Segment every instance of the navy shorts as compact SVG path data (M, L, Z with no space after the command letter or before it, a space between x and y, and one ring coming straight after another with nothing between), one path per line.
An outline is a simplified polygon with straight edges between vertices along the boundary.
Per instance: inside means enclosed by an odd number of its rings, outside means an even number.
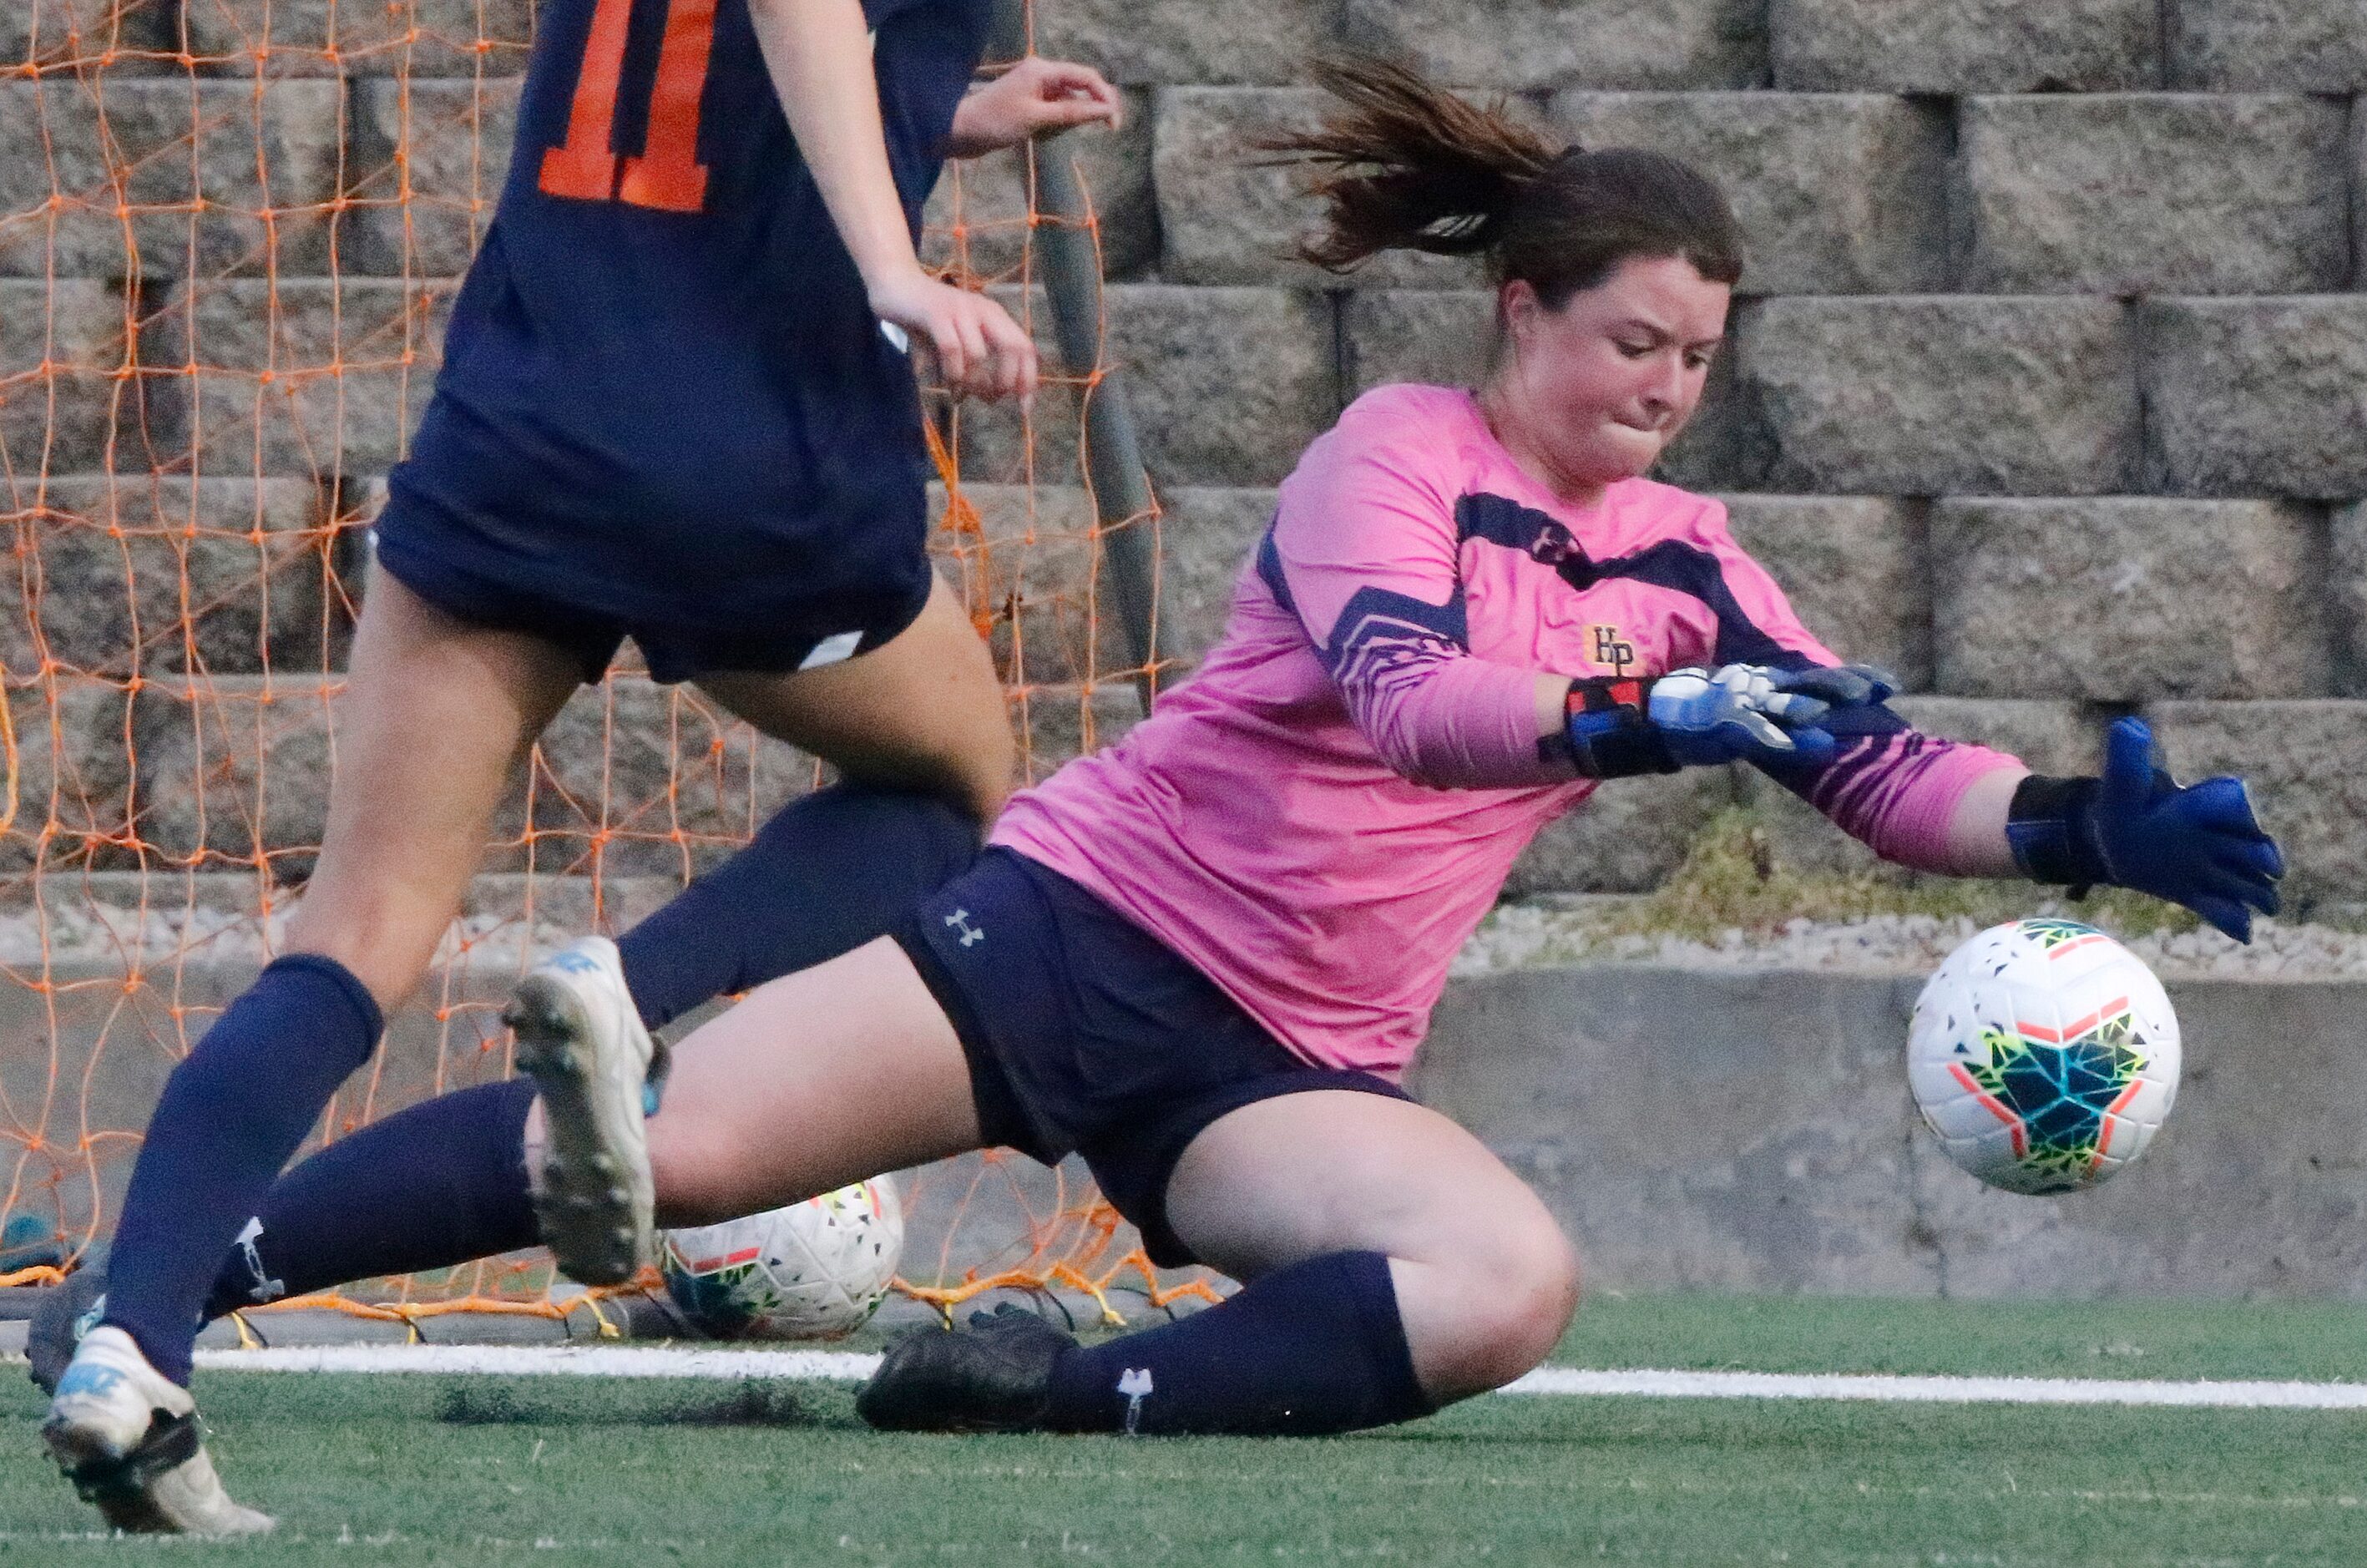
M934 578L923 554L911 569L861 595L840 595L826 632L797 628L767 615L751 616L746 630L730 631L628 620L459 564L460 550L436 548L416 526L389 527L380 521L375 563L434 607L471 624L533 635L561 647L574 659L585 684L600 681L628 635L640 646L652 678L663 685L686 681L710 672L780 673L830 663L878 649L912 625L926 603Z
M1012 1147L1048 1165L1080 1153L1109 1202L1141 1233L1148 1256L1161 1267L1198 1262L1166 1221L1166 1187L1188 1144L1228 1112L1262 1100L1307 1091L1348 1089L1407 1099L1399 1087L1368 1072L1313 1066L1293 1054L1202 972L1088 890L1022 854L991 846L972 869L924 901L893 935L952 1022L967 1056L981 1129L988 1144Z

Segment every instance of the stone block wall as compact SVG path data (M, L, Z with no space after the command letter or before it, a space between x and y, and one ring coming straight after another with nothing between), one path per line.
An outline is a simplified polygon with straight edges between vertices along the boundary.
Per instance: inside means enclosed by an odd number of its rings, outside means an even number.
M1894 666L1931 724L2023 745L2041 767L2080 767L2097 725L2123 710L2151 713L2181 768L2244 767L2290 847L2301 901L2367 900L2354 801L2367 756L2367 34L2350 0L1037 0L1037 46L1099 63L1127 88L1127 128L1056 145L1080 161L1099 213L1112 355L1127 367L1163 512L1162 619L1171 650L1189 661L1220 629L1234 572L1300 448L1362 390L1394 379L1470 379L1484 366L1493 304L1469 264L1404 256L1335 278L1293 256L1313 209L1288 176L1248 162L1251 139L1320 111L1300 63L1324 47L1381 50L1587 144L1647 144L1700 162L1730 189L1751 252L1712 397L1663 476L1727 499L1737 528L1835 648ZM0 14L0 506L27 569L0 575L0 638L25 772L83 832L138 831L186 857L240 833L264 856L309 842L326 708L292 697L293 731L270 741L247 686L339 668L361 566L358 528L431 384L445 309L505 173L531 0L418 0L389 8L307 0L75 0ZM1514 880L1523 892L1648 888L1681 858L1693 825L1757 786L1712 776L1642 802L1615 790L1541 841ZM700 809L659 776L684 757L680 732L602 754L617 811L666 826L604 837L595 811L562 860L628 852L642 869L746 823L756 801L811 773L804 760L736 755ZM1048 395L1025 427L1007 411L967 411L957 429L965 474L991 540L1073 530L1083 503L1028 457L1075 450L1074 410ZM1077 613L1093 552L1070 544L988 565L1002 650L1033 682L1074 679L1095 656ZM192 676L219 686L276 802L228 826L161 773L206 751L202 706L171 695ZM962 169L959 234L941 192L933 246L1007 277L1025 231L1018 159ZM1040 736L1047 758L1124 722L1119 702ZM602 725L653 724L681 710L656 696Z

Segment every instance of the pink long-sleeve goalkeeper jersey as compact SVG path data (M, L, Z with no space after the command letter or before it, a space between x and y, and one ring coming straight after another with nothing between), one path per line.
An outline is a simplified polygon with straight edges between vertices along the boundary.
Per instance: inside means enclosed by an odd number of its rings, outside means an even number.
M1281 488L1274 523L1239 578L1227 631L1198 669L1122 740L1014 798L991 837L1084 885L1195 965L1304 1060L1399 1077L1420 1042L1455 955L1497 897L1513 860L1539 829L1597 788L1536 735L1535 675L1654 676L1680 667L1746 662L1790 667L1840 663L1797 622L1776 584L1731 540L1720 503L1644 479L1613 483L1594 505L1571 506L1523 474L1463 390L1398 384L1366 393L1313 444ZM1866 710L1831 765L1777 776L1881 854L1912 864L1938 865L1955 804L1975 779L2013 758L1917 733L1885 708Z

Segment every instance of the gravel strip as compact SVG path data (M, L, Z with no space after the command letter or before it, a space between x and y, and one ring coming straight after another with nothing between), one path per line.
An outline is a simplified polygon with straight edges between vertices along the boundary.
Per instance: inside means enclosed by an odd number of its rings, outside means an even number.
M1459 956L1452 973L1467 977L1516 968L1586 962L1629 962L1727 970L1798 969L1892 975L1927 972L1980 927L1972 918L1900 913L1838 923L1795 919L1773 931L1727 930L1715 941L1614 929L1630 900L1565 899L1504 903L1494 910ZM50 965L153 967L170 962L259 962L282 944L288 903L276 910L267 926L249 913L211 906L130 908L60 900L43 919L27 911L0 915L0 965L24 975ZM2367 980L2367 933L2319 925L2263 920L2248 948L2208 930L2124 937L2125 944L2166 979ZM499 915L475 915L459 923L439 955L447 960L466 947L474 963L521 970L581 933L569 926ZM2029 913L2083 917L2078 906L2038 900Z

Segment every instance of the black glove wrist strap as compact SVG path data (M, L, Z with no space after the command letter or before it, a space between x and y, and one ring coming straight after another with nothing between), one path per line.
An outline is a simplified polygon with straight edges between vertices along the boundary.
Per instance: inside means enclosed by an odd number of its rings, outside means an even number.
M2103 860L2094 843L2090 812L2100 781L2093 777L2062 778L2031 774L2019 783L2010 806L2006 832L2013 858L2023 873L2037 882L2067 884L2078 897L2094 884L2110 881Z
M1678 772L1679 767L1648 717L1650 682L1630 677L1591 677L1573 680L1565 702L1563 741L1580 776L1605 778Z

